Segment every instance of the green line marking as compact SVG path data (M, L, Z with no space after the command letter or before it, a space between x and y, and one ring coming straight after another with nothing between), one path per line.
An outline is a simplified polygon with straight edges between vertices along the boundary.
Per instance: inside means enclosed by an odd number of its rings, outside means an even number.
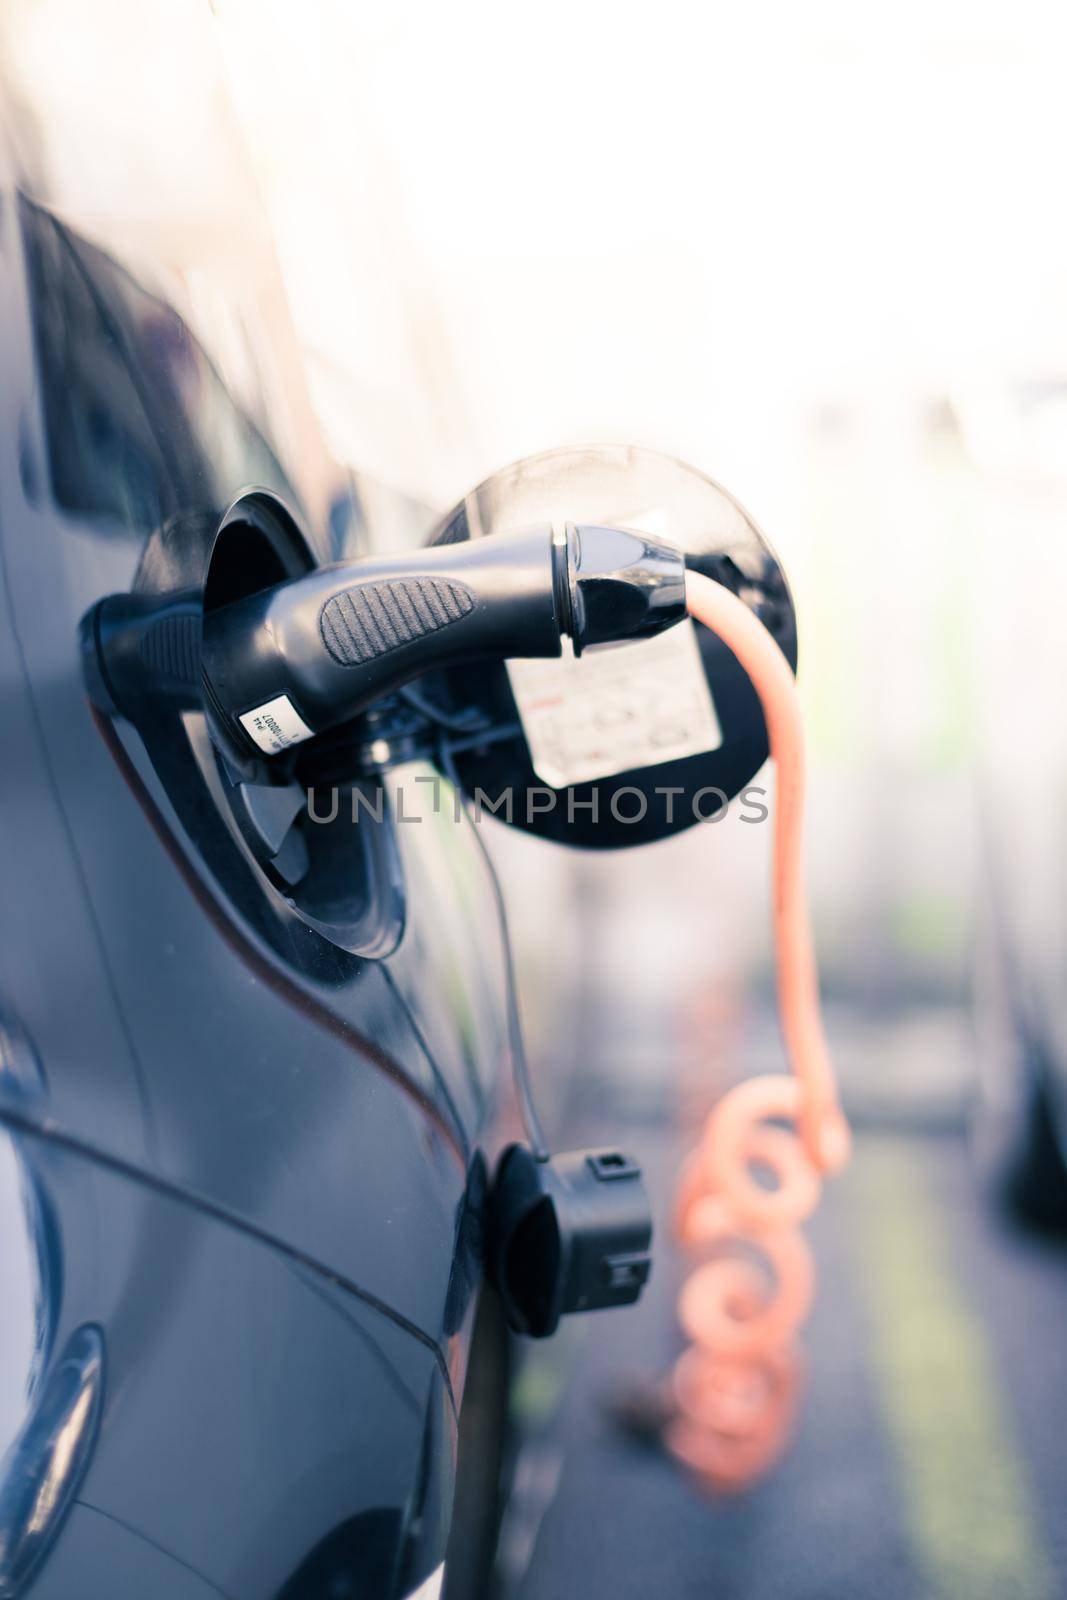
M994 1358L983 1327L961 1293L952 1270L952 1252L940 1212L927 1189L921 1163L900 1144L861 1142L841 1197L847 1211L859 1292L870 1320L871 1348L881 1402L900 1476L900 1497L917 1561L938 1600L1041 1600L1054 1595L1052 1564L1029 1500L1027 1473L1000 1390Z
M562 1403L585 1343L586 1330L581 1318L563 1322L551 1340L527 1342L523 1349L518 1376L511 1389L510 1410L517 1425L528 1430L535 1430L546 1425Z

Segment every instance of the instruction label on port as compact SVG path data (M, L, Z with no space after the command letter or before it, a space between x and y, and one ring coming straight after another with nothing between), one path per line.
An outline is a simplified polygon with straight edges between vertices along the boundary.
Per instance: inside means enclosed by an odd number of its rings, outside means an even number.
M651 639L590 651L575 659L569 641L564 641L564 656L555 660L509 660L507 669L535 772L549 787L560 788L714 750L722 745L722 733L703 667L692 621L685 621Z

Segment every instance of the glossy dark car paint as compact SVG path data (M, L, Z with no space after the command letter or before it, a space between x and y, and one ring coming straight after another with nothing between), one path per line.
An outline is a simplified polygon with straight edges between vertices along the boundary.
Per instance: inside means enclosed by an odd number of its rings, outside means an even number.
M8 1474L29 1462L41 1481L36 1499L0 1483L0 1592L55 1596L406 1594L443 1560L454 1471L457 1409L478 1282L478 1217L503 1047L501 974L484 863L468 840L430 813L418 827L381 823L396 847L396 901L381 916L405 934L387 959L352 956L309 928L234 845L212 788L202 718L167 724L153 750L132 729L93 718L84 691L78 621L100 596L155 581L169 559L202 584L221 512L252 481L286 498L317 561L357 551L358 518L320 525L303 509L299 474L244 416L173 307L147 293L105 252L9 188L0 197L0 673L3 926L0 938L0 1158L4 1175L0 1440ZM52 1381L92 1350L90 1392ZM339 473L336 506L352 492Z

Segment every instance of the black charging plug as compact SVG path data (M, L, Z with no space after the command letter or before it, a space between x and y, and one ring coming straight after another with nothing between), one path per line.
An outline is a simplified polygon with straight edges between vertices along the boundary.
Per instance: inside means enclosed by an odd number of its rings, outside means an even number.
M464 660L559 656L564 636L570 636L576 655L589 646L654 634L685 616L685 563L678 550L646 534L610 527L567 525L557 536L549 526L462 544L434 546L404 555L327 566L204 613L199 627L188 595L151 601L141 596L115 596L101 602L83 635L100 657L87 680L108 711L143 713L157 691L163 700L202 691L217 731L234 752L274 754L350 719L375 701L431 670Z

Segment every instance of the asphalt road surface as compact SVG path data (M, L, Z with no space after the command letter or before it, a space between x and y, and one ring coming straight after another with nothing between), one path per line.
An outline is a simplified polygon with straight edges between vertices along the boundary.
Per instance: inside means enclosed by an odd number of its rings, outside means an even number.
M1067 1248L1021 1234L981 1196L948 1088L934 1116L908 1118L909 1101L858 1107L859 1139L850 1171L828 1190L809 1231L819 1263L820 1292L805 1338L812 1368L804 1419L791 1453L770 1480L741 1497L713 1501L670 1460L621 1436L604 1402L621 1386L666 1372L681 1346L673 1306L686 1263L668 1244L665 1212L685 1138L670 1116L630 1103L607 1128L602 1107L590 1131L598 1143L614 1137L641 1153L659 1201L657 1267L646 1299L633 1310L572 1320L560 1338L534 1350L518 1396L530 1430L503 1536L508 1600L645 1600L652 1595L678 1600L840 1600L943 1597L947 1600L1043 1600L1067 1590Z

